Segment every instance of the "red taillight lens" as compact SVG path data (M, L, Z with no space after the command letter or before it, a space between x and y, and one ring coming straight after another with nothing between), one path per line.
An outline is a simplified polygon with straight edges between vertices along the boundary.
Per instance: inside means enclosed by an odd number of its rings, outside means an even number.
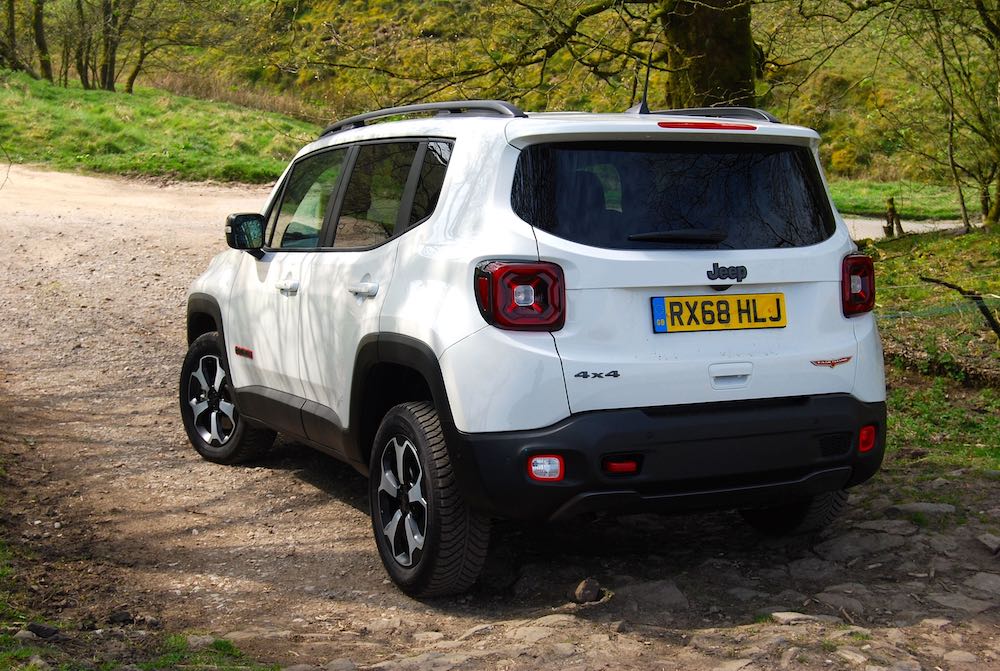
M866 255L856 254L845 257L842 266L842 299L843 315L850 316L865 313L873 309L875 302L875 290L874 267L872 259Z
M556 264L544 262L513 262L489 261L479 264L476 270L474 284L478 306L485 320L489 323L503 329L533 331L557 331L565 324L565 287L562 269Z
M858 452L863 453L871 451L875 447L877 432L875 425L866 425L859 430L858 441Z

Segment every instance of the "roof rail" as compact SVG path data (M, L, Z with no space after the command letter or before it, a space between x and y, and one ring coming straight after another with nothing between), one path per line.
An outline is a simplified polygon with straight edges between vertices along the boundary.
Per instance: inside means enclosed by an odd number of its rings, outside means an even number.
M525 112L518 107L506 101L492 100L468 100L466 101L456 101L424 103L388 108L353 116L330 125L319 135L322 137L343 130L361 127L369 121L393 116L435 112L439 114L485 113L489 115L504 116L514 118L527 116Z
M656 115L670 115L693 116L720 118L733 118L780 123L779 119L764 110L747 107L704 107L702 108L692 108L661 110L649 112Z

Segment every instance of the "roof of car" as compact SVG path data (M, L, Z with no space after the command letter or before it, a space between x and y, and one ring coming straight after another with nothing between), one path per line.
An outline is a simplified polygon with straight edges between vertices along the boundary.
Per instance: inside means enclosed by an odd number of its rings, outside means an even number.
M811 129L782 123L763 110L741 107L670 110L641 113L633 110L621 113L601 113L574 111L526 112L508 102L475 100L423 104L377 110L339 121L326 128L317 140L304 149L303 153L325 146L350 142L397 137L457 137L468 134L495 133L517 147L531 142L579 139L598 139L618 134L627 134L641 140L663 139L666 132L699 140L714 138L741 141L786 139L797 143L810 144L818 141L818 134Z

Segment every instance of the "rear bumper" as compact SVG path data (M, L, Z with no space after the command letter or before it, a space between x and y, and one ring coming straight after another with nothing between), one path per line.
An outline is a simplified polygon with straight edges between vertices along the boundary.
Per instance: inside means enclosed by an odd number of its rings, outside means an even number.
M575 415L545 429L500 433L471 434L448 430L448 447L464 496L473 507L489 516L520 519L557 519L600 510L677 510L764 506L855 485L873 477L882 462L885 443L885 403L864 403L845 393L804 397L592 412ZM538 454L561 454L567 475L561 482L536 482L527 476L527 459ZM635 456L641 467L635 475L611 475L602 470L603 459L617 455ZM875 446L865 454L857 451L858 429L869 424L877 426Z

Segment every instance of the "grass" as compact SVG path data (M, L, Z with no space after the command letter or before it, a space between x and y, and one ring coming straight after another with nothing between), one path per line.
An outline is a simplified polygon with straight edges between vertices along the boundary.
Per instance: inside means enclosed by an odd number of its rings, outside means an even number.
M886 199L891 196L903 222L904 230L906 221L935 219L940 220L956 220L961 218L959 202L953 186L926 184L910 181L881 182L859 179L835 179L830 181L830 188L833 199L841 214L883 218L886 211ZM978 201L970 198L970 194L966 193L966 202L971 216L976 216Z
M923 373L943 373L961 381L1000 386L1000 343L974 304L954 290L922 281L921 276L944 280L982 295L988 307L1000 319L1000 234L978 229L971 234L931 233L869 243L865 250L876 259L876 312L888 359L897 358Z
M133 95L59 87L18 74L0 70L0 146L14 163L39 164L62 170L77 170L136 176L162 176L184 180L215 180L232 182L265 183L275 180L297 150L318 134L318 127L277 114L257 111L228 104L182 97L152 89L140 89Z
M278 669L280 665L261 665L249 660L229 640L217 639L209 646L196 650L191 649L184 635L170 635L164 640L160 656L147 662L136 665L145 671L156 671L162 669L188 667L212 669L218 671L261 671Z
M941 470L968 469L979 471L1000 471L1000 445L995 437L1000 434L1000 389L989 387L969 387L946 377L925 377L897 367L890 366L888 398L888 448L897 460L913 464L918 463L933 467L926 469L928 476L936 477Z

